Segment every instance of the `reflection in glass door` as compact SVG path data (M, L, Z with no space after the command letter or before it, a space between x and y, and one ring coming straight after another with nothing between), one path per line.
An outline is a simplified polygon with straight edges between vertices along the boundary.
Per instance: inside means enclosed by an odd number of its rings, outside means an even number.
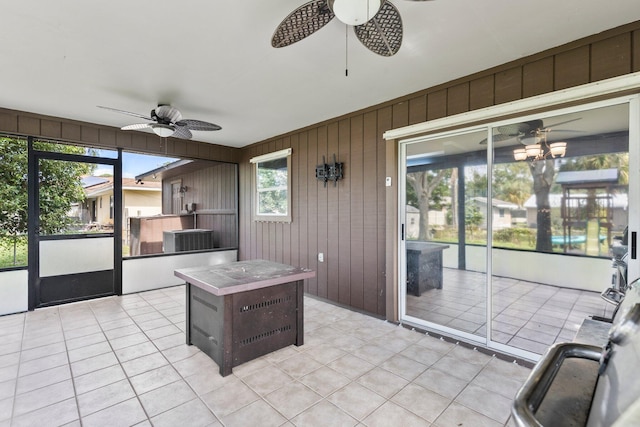
M492 231L492 342L540 355L555 342L572 341L583 320L589 316L610 317L615 307L600 298L600 293L612 283L612 258L616 257L626 276L626 250L622 244L629 217L629 104L625 102L537 117L494 127L494 157L491 188L494 204Z
M413 144L407 144L404 148L404 202L402 206L404 218L403 265L406 272L401 292L406 319L465 336L471 339L484 341L486 334L486 270L487 156L486 131L481 130L454 134Z
M640 116L638 97L601 102L492 124L486 127L405 141L400 145L403 176L400 184L402 229L400 260L400 314L403 321L533 360L556 342L573 340L584 319L591 317L610 318L616 307L599 296L606 289L637 277L637 264L630 251L633 230L637 230L637 201L633 197L638 171L628 165L637 164L639 128L629 118Z

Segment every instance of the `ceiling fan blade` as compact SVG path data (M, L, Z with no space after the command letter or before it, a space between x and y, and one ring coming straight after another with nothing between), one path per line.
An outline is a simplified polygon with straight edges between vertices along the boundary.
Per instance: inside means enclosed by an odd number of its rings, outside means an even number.
M394 5L388 1L385 1L378 13L370 20L364 24L353 27L357 37L364 46L373 52L383 56L393 56L398 52L402 44L403 32L402 20L398 11Z
M499 133L494 135L493 136L492 140L494 143L499 142L507 141L513 139L515 143L516 141L517 143L517 136L508 135L506 134ZM481 140L479 144L482 145L486 145L488 141L487 141L486 137L485 139Z
M192 134L189 129L185 126L175 126L175 131L172 137L183 139L190 139L192 138Z
M154 111L156 116L160 119L170 123L175 123L182 120L182 116L179 110L169 105L159 105Z
M186 126L189 130L198 131L215 131L223 129L218 125L204 121L188 119L184 119L175 123L176 125L181 126Z
M335 16L328 6L326 0L313 0L296 9L281 22L274 32L271 42L273 47L278 48L288 46L305 38L317 31L331 21Z
M96 107L100 108L120 113L140 118L151 121L152 120L154 120L150 117L145 115L127 111L122 110L109 107L102 106L98 106Z
M129 125L121 127L121 130L138 130L147 128L151 128L152 127L148 124L131 124L133 125Z
M572 119L556 123L546 126L544 126L544 129L548 129L564 124L573 122L579 120L581 120L581 118L574 118L576 119ZM559 130L557 129L553 129L557 131Z

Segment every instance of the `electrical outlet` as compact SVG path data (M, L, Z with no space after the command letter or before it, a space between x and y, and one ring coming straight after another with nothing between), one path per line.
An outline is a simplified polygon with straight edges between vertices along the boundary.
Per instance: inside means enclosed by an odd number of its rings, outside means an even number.
M318 253L318 261L320 262L324 262L324 254L322 253Z

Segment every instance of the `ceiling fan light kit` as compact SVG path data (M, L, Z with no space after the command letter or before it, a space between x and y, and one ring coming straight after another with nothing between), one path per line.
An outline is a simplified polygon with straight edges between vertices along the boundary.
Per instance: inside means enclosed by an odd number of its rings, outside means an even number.
M567 142L561 142L547 143L546 137L541 141L544 143L538 143L526 145L525 148L521 148L513 150L514 159L518 161L526 160L530 157L533 161L546 159L550 156L553 158L564 157L566 153Z
M149 126L153 131L153 132L159 136L164 138L172 136L175 132L175 130L172 126L159 123L155 123L157 124L149 124Z
M381 8L383 1L379 0L328 0L329 7L340 21L348 25L354 26L364 24L373 18Z

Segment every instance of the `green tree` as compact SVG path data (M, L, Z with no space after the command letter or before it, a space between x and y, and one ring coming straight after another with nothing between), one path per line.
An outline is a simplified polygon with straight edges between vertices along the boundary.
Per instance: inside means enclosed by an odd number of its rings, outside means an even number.
M449 168L436 171L427 171L408 173L406 179L407 183L411 185L413 191L418 202L418 208L420 211L418 240L429 240L429 209L433 207L440 207L443 196L448 190L444 180L450 173Z
M259 212L263 214L285 214L288 212L287 199L287 187L288 173L286 160L277 159L266 162L260 162L258 171Z
M478 229L483 220L483 216L481 211L476 204L469 199L465 206L465 227L468 232L470 237L473 237L474 231Z
M2 137L0 141L0 217L0 241L14 246L27 232L27 203L28 191L27 186L28 168L26 139ZM65 230L72 224L73 218L67 216L72 204L85 199L80 177L90 173L92 169L91 165L62 161L40 160L40 180L41 184L40 197L40 228L42 233L53 234ZM84 148L44 142L38 142L34 144L38 150L63 152L73 154L85 154Z
M493 180L492 189L494 198L512 203L522 207L526 201L531 196L532 186L532 178L526 162L519 162L515 163L507 163L496 165L493 172Z

